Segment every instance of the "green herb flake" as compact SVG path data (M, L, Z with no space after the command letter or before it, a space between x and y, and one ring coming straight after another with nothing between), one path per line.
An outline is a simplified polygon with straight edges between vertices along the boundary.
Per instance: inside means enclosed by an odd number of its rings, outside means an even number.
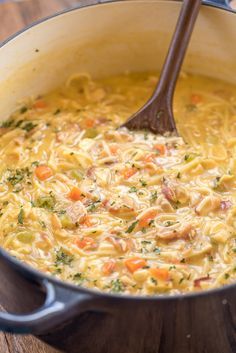
M24 221L24 211L22 207L21 207L20 211L18 215L18 222L19 224L23 225Z
M152 204L153 203L157 200L158 195L157 192L157 191L153 191L151 194L150 200Z
M72 261L74 260L74 256L67 253L61 248L57 251L56 256L56 260L55 262L56 266L61 265L71 265Z
M33 122L28 122L22 126L21 129L26 130L24 131L29 132L37 126L38 125L31 123Z
M3 122L2 123L0 126L2 128L9 128L13 126L14 124L14 120L13 119L9 119Z
M32 173L30 172L28 167L25 168L24 168L13 170L8 170L9 176L7 177L7 181L13 186L14 186L19 183L22 182L25 177L29 177Z
M137 192L137 188L133 186L129 189L129 193L136 193Z
M187 153L184 157L184 161L188 163L191 162L195 157L196 159L196 154L192 153L188 154Z
M57 110L52 114L57 115L61 113L61 109L57 108L59 109L55 109Z
M111 291L115 293L123 292L124 290L124 286L122 282L121 283L120 279L115 279L117 280L112 280L111 283Z
M80 272L76 273L73 277L73 281L75 281L78 285L82 283L85 279L82 273Z
M136 226L138 222L139 221L136 221L134 222L130 225L126 231L126 233L132 233Z
M93 202L87 207L87 211L91 212L95 211L98 207L100 202L102 201L98 200Z
M178 172L176 178L179 179L181 178L181 174L182 173Z
M145 187L147 186L147 182L145 180L141 179L139 180L142 186Z
M35 202L35 207L42 208L46 209L50 211L53 211L55 206L56 201L55 196L51 193L47 196L42 196L38 198Z
M156 285L157 285L157 280L155 278L151 277L150 279L153 284Z
M28 111L28 107L24 106L20 108L20 114L23 114Z

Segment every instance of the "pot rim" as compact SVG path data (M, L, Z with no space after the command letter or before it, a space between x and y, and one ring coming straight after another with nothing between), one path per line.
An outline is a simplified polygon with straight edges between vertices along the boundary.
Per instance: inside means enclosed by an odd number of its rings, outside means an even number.
M123 294L116 294L107 292L103 292L95 289L89 289L85 287L72 284L72 283L60 280L52 275L45 274L38 270L12 256L9 252L0 247L0 256L14 267L18 271L27 275L37 282L47 280L59 287L63 287L89 296L94 296L98 298L109 299L136 301L142 302L145 301L167 301L191 299L212 295L223 294L228 290L232 289L236 290L236 282L217 288L195 292L186 293L171 295L166 295L162 294L154 296L143 296ZM60 16L62 16L68 13L81 10L85 8L105 5L116 3L124 4L124 0L98 0L98 2L95 0L86 4L79 4L72 7L55 13L38 20L11 35L5 40L0 43L0 49L25 32L36 26ZM222 10L233 13L235 12L225 5L218 4L212 0L205 0L202 6L212 7L222 11ZM154 0L126 0L126 2L134 2L138 3L147 2L152 3ZM169 3L172 4L176 3L176 0L170 0ZM157 0L161 3L167 2L164 0Z

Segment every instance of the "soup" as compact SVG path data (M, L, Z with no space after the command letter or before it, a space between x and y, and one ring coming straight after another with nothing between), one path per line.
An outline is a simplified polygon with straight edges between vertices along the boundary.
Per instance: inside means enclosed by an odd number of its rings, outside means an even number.
M180 137L158 136L146 131L135 132L116 128L143 105L150 96L157 82L157 75L150 73L140 74L128 74L94 81L87 74L75 75L62 87L51 93L24 101L10 118L2 123L0 130L0 177L0 245L12 255L43 272L74 284L107 292L141 295L177 294L214 288L235 282L236 276L236 159L236 87L211 79L183 74L179 81L174 104L174 112Z

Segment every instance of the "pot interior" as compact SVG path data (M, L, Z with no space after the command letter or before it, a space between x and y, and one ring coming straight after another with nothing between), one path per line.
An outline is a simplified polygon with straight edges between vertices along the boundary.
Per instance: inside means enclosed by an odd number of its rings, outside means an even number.
M141 71L156 70L161 67L174 28L181 4L173 1L128 0L101 4L73 10L56 16L28 29L9 41L0 48L0 96L1 104L0 111L2 120L6 118L16 107L17 102L27 96L43 93L62 83L71 74L77 72L90 72L93 77L104 76L130 71ZM235 79L233 73L236 67L236 46L233 45L236 35L235 14L208 6L203 6L195 28L184 66L184 70L231 81Z

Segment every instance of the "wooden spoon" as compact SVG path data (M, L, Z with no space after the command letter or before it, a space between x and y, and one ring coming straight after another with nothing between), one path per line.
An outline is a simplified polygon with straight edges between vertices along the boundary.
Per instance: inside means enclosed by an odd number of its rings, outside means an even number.
M196 19L200 9L201 0L184 0L175 30L164 65L161 72L158 84L152 96L145 105L121 126L133 130L142 129L146 129L156 134L161 134L170 133L177 136L177 131L173 113L173 97L176 84L189 41L191 36Z

